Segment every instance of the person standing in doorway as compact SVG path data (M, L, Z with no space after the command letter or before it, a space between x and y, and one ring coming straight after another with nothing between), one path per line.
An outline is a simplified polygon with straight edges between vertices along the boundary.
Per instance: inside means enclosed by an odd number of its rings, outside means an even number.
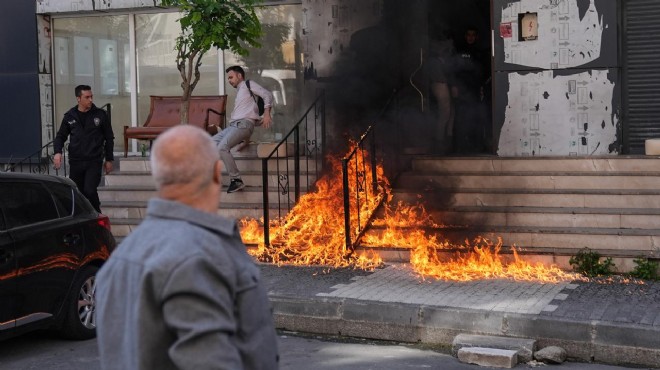
M227 192L232 193L243 189L245 185L241 178L235 159L231 153L231 149L238 145L247 145L256 126L270 127L272 123L271 112L273 97L272 93L253 81L246 81L244 69L239 66L230 66L226 71L229 84L237 89L235 101L228 127L213 136L213 140L216 144L223 162L230 178L230 183ZM259 109L257 103L257 96L262 98L264 102L264 109L263 116L259 116Z
M119 246L100 270L96 278L97 330L101 368L142 370L161 369L221 369L274 370L278 368L277 338L266 290L257 267L247 252L235 221L218 215L221 187L221 163L215 146L209 135L200 128L189 125L178 125L166 131L154 141L151 156L152 175L156 185L157 197L149 200L146 218Z
M452 61L455 56L454 44L450 38L443 34L439 38L430 41L429 55L429 59L426 64L428 71L430 91L434 99L431 103L435 105L434 114L434 122L432 132L433 147L436 154L445 154L450 153L453 149L454 109L454 104L452 94L452 89L454 89L452 65Z
M470 26L465 29L463 42L458 44L457 51L455 80L456 84L455 100L456 104L455 131L455 150L460 153L468 153L483 152L485 143L484 89L488 80L488 65L485 54L479 47L479 33L476 27Z
M93 104L93 93L91 87L87 85L78 85L74 91L78 104L65 113L59 129L54 141L54 168L59 169L62 165L62 150L67 138L71 138L68 149L69 161L69 176L97 211L101 213L99 196L97 190L101 180L102 170L107 174L113 170L113 160L114 134L106 112Z

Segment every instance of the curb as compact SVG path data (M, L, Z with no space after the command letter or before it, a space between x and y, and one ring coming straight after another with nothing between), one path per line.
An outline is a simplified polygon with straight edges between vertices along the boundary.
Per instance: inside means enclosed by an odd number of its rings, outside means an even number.
M537 340L539 349L550 345L566 349L569 358L579 361L596 362L619 365L660 367L660 328L629 324L622 324L598 321L581 321L553 318L527 314L517 314L470 309L441 307L402 303L388 303L351 299L316 297L302 299L282 296L269 296L273 307L275 324L278 329L320 334L336 335L402 342L431 344L451 348L454 337L459 334L493 335L520 338L529 338Z

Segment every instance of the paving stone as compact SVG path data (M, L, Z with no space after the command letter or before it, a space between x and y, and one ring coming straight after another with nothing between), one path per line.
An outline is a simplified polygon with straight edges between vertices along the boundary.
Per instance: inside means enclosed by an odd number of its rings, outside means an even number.
M516 352L521 362L527 362L532 360L534 351L536 347L536 341L532 339L495 336L466 334L459 334L454 339L452 343L452 353L456 354L460 349L473 347L486 348L490 348L506 350L511 350Z
M464 363L475 364L481 366L486 366L502 368L512 368L516 366L518 362L516 351L488 348L471 347L473 348L461 348L458 352L457 356L459 360Z

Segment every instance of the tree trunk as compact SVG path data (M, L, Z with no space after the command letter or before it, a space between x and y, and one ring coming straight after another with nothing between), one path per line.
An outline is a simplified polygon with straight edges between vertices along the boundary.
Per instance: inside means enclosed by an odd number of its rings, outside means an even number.
M182 124L188 124L189 122L189 106L190 102L189 97L187 98L182 98L180 110L180 119Z
M183 92L180 110L180 116L181 124L189 124L189 102L193 91L200 77L199 68L201 61L202 53L196 51L192 53L186 58L182 58L178 61L177 65L182 78L182 82L181 85Z

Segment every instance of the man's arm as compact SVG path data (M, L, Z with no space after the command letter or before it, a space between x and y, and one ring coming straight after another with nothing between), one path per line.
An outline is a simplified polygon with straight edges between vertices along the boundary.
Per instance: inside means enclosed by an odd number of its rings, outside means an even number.
M54 147L54 151L53 164L55 169L59 169L62 164L62 155L63 147L71 131L70 126L67 121L65 116L62 121L53 143Z
M113 167L114 156L113 152L114 148L114 134L112 128L111 123L108 119L107 113L105 111L101 110L104 117L103 118L104 125L103 126L103 133L105 141L104 148L105 157L105 161L104 166L105 174L108 174L112 171Z
M183 262L170 275L164 287L162 305L165 325L178 337L167 352L170 358L180 369L241 369L243 366L239 352L231 338L237 334L237 326L230 280L224 274L234 270L231 266L214 266L212 262L200 255Z

